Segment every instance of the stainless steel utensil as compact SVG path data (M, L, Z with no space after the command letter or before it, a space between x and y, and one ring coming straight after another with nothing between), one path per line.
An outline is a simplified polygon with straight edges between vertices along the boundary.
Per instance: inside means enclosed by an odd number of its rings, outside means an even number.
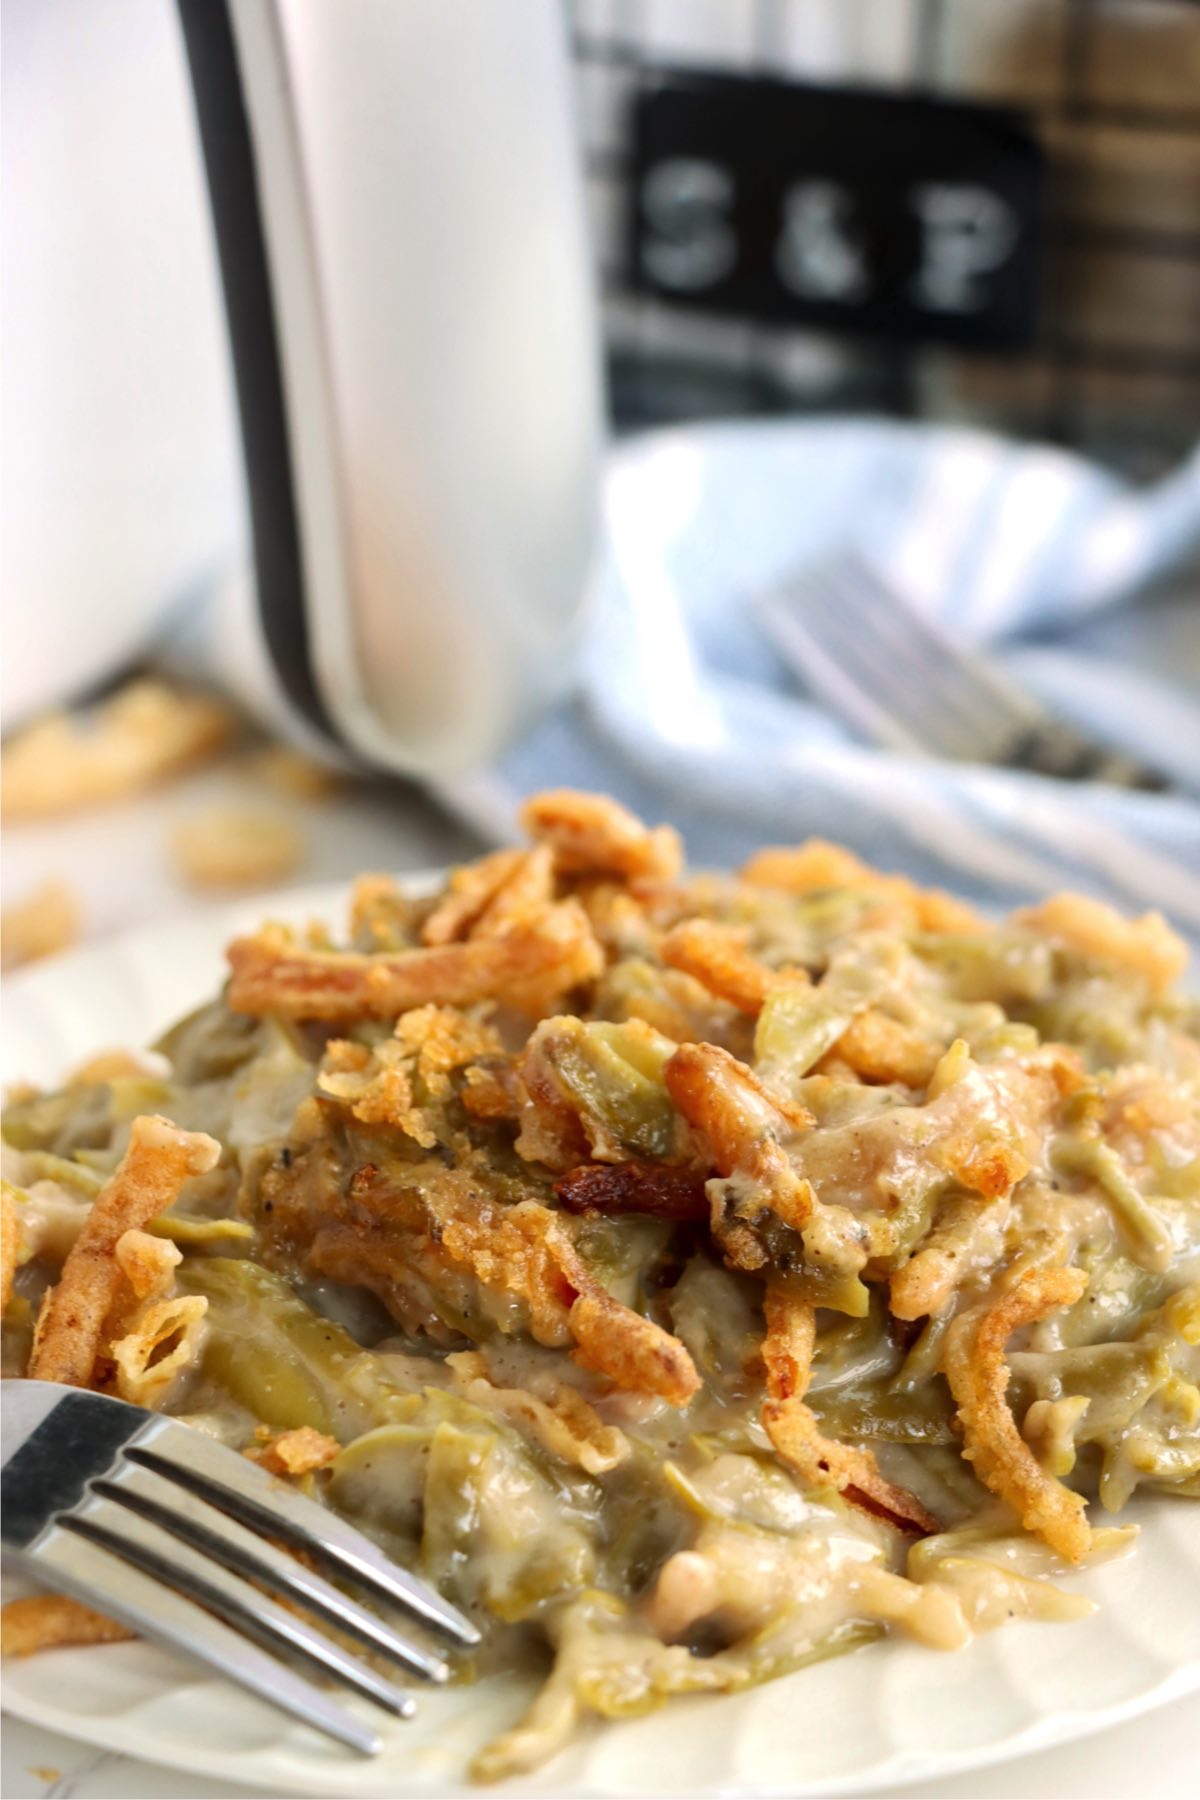
M407 1672L435 1682L447 1679L447 1664L421 1636L437 1632L463 1646L478 1642L479 1632L454 1606L383 1554L357 1530L226 1447L185 1425L107 1396L36 1380L3 1382L1 1542L38 1583L76 1597L151 1639L196 1658L288 1713L364 1755L381 1749L377 1732L288 1665L296 1661L402 1718L415 1711L412 1698L366 1661L316 1627L305 1614ZM403 1634L282 1548L283 1543L418 1627Z
M863 736L897 751L1003 766L1071 780L1093 780L1155 791L1169 785L1161 773L1057 720L982 657L959 646L922 615L872 567L856 556L843 554L755 597L754 610L768 637L817 698Z

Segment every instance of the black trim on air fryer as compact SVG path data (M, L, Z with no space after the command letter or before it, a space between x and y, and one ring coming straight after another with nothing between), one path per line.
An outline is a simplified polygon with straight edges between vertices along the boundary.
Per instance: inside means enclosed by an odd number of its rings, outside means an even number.
M206 171L231 344L249 500L258 603L265 642L287 698L308 723L328 737L337 738L315 681L304 601L305 585L283 380L252 141L228 0L177 0Z

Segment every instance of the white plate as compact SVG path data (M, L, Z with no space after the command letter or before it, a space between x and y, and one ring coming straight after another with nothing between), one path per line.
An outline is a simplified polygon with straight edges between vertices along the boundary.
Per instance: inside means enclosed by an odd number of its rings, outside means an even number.
M835 1794L941 1777L1080 1737L1200 1688L1200 1518L1188 1502L1152 1498L1129 1510L1144 1529L1135 1555L1071 1580L1101 1604L1097 1616L1071 1625L1012 1624L949 1656L891 1640L738 1696L683 1699L642 1720L596 1728L539 1774L520 1782L522 1793L571 1796L658 1793L734 1796ZM58 1651L5 1666L4 1706L18 1716L109 1749L277 1794L445 1796L468 1792L463 1771L473 1751L515 1716L525 1697L516 1681L422 1697L417 1721L384 1729L385 1753L369 1764L340 1751L259 1703L147 1644ZM226 940L268 914L296 919L340 916L341 890L326 888L202 914L71 953L6 982L2 1078L48 1081L100 1046L142 1043L216 988Z

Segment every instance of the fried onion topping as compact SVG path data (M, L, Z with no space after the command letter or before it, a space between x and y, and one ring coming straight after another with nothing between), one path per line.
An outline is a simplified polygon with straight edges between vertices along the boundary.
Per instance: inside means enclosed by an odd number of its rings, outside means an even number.
M521 824L533 839L552 848L557 868L564 874L613 874L629 880L671 881L683 864L680 835L666 825L650 830L635 815L609 797L566 789L544 791L530 798L522 809Z
M254 937L235 940L226 953L232 970L227 999L234 1012L336 1022L394 1018L406 1011L429 1004L464 1006L486 999L520 997L536 982L560 994L598 975L604 963L583 911L571 900L547 907L499 936L387 954L312 951L285 928L269 927Z
M220 1157L220 1144L204 1134L184 1132L162 1117L141 1115L132 1122L128 1147L118 1167L97 1198L65 1262L59 1282L49 1290L40 1312L28 1373L33 1378L80 1386L90 1385L104 1327L124 1278L116 1254L119 1239L131 1229L140 1229L174 1204L185 1182L212 1169Z
M1005 1348L1013 1332L1079 1300L1089 1284L1085 1271L1072 1268L1028 1269L1010 1290L977 1310L968 1311L954 1321L947 1335L943 1369L957 1405L964 1441L963 1453L987 1488L1013 1506L1025 1528L1039 1535L1069 1562L1080 1563L1092 1545L1085 1500L1046 1472L1020 1434L1006 1398L1010 1377Z
M813 1202L812 1188L794 1170L782 1141L790 1134L802 1133L812 1126L811 1114L771 1093L751 1069L724 1050L710 1044L681 1045L666 1065L663 1078L676 1107L710 1146L713 1163L722 1176L749 1183L756 1197L789 1225L799 1230L811 1214Z
M128 1640L135 1635L131 1630L66 1595L38 1594L15 1599L0 1607L0 1650L4 1656L23 1657L50 1648L108 1643Z
M824 1436L804 1397L809 1383L815 1336L815 1313L812 1304L776 1284L768 1284L764 1304L767 1329L762 1354L766 1371L766 1396L762 1409L762 1423L778 1455L811 1487L832 1486L853 1504L886 1519L904 1531L922 1534L939 1531L940 1525L910 1492L884 1479L870 1450Z

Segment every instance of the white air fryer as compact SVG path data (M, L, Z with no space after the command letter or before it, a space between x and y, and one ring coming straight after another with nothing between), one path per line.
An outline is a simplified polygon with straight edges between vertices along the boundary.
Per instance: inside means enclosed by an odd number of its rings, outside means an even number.
M309 742L405 773L441 778L481 764L564 683L581 619L594 537L599 416L596 344L562 18L557 0L5 0L3 69L4 725L110 676L164 627L185 653Z

